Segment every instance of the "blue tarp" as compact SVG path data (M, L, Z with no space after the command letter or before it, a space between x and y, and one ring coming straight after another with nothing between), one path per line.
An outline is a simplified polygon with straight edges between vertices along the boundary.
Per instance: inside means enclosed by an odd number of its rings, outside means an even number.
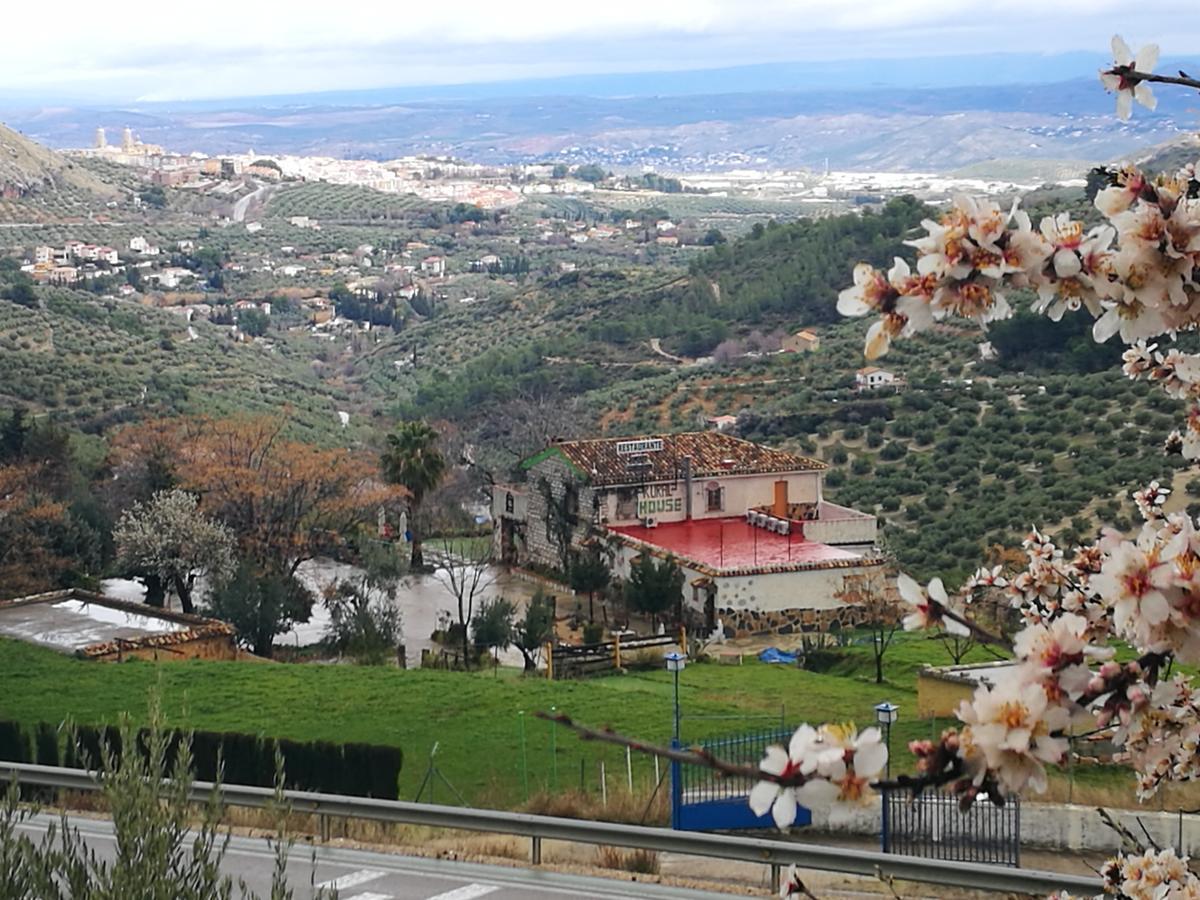
M771 663L796 664L797 660L797 655L793 653L782 651L775 647L771 647L763 650L759 655L760 662Z

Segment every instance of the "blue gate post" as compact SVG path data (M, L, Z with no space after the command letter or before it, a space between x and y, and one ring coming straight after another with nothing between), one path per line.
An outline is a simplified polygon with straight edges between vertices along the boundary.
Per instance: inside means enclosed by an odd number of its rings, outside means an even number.
M673 829L682 829L681 816L683 796L682 773L682 764L677 760L671 760L670 765L671 791L671 823ZM671 742L672 749L678 749L682 746L678 738L673 738Z

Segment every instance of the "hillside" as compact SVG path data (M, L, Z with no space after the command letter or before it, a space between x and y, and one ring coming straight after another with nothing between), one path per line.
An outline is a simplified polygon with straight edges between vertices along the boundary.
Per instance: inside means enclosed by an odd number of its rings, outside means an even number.
M1200 162L1200 136L1189 134L1174 140L1152 147L1141 153L1131 154L1124 158L1150 172L1173 172L1189 164Z
M42 305L33 309L0 298L0 350L6 375L0 385L0 409L23 406L36 416L46 416L61 424L96 432L125 420L184 412L222 414L237 412L272 413L286 407L295 433L323 442L339 430L337 410L346 406L344 394L316 378L310 364L316 352L304 340L293 340L278 348L231 342L226 331L201 320L189 326L179 314L60 287L42 291Z
M66 157L31 140L0 123L0 198L11 200L29 199L37 195L60 193L64 194L89 195L97 199L112 199L119 195L115 187Z

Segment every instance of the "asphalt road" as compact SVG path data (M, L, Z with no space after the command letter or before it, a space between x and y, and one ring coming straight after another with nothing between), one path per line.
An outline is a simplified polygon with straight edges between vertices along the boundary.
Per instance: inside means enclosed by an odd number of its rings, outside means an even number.
M235 222L243 222L248 208L251 203L265 194L268 186L264 185L259 187L250 194L240 199L234 204L232 214L232 220Z
M644 898L648 900L729 900L730 895L529 869L515 868L298 844L289 856L288 877L298 900L312 898L315 887L335 887L341 900L474 900L485 897L489 900L578 900L582 898ZM224 871L260 896L269 896L274 855L264 838L233 837L223 864ZM110 821L74 817L71 821L89 845L101 858L112 859L115 843ZM55 817L40 814L22 828L35 839Z

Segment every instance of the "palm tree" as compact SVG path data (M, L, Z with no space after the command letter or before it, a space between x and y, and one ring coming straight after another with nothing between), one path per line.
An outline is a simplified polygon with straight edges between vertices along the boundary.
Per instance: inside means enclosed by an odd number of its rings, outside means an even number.
M387 445L380 458L382 472L387 482L405 487L410 493L408 526L412 536L411 568L416 571L424 568L421 538L417 521L421 505L427 493L437 487L446 473L447 463L437 445L439 434L423 420L401 422L392 434L387 435Z

